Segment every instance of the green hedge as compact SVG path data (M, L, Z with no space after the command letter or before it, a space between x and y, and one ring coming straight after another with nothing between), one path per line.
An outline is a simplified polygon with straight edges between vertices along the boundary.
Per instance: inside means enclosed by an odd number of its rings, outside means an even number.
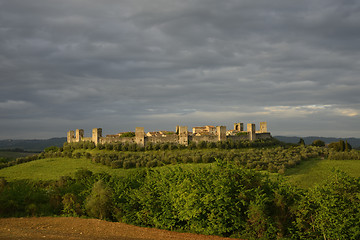
M138 225L165 229L250 239L360 239L360 179L353 178L341 172L335 172L326 184L309 190L301 190L285 183L281 179L271 180L268 176L252 170L247 170L218 160L217 165L189 170L185 170L179 167L164 169L160 171L153 169L141 169L125 177L112 177L106 174L94 174L87 170L79 170L74 177L63 177L57 181L41 182L18 181L7 183L4 179L0 179L0 217L8 217L56 215L75 216L88 216Z

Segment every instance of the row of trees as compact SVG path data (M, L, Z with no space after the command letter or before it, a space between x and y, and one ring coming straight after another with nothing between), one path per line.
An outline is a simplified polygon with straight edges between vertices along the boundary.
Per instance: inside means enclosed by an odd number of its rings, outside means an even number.
M156 167L172 164L193 163L211 163L218 159L228 162L233 162L238 165L249 169L264 170L272 172L284 173L286 169L293 167L300 163L302 160L306 160L312 158L327 158L333 160L356 160L360 159L360 152L356 150L352 150L347 152L338 152L321 147L307 146L296 146L288 148L281 147L269 148L253 148L239 151L234 149L230 150L216 149L202 149L174 151L156 151L134 152L98 151L93 153L85 150L63 151L47 151L40 154L16 159L16 160L4 163L0 163L0 168L2 168L39 159L47 158L60 157L74 158L78 159L83 158L91 159L95 163L99 163L114 168L122 168L127 169L131 168Z
M267 139L261 139L253 142L249 141L231 141L233 140L214 142L207 142L203 141L198 143L194 142L190 142L188 146L172 143L147 143L145 147L141 147L141 146L135 143L120 143L122 142L114 143L107 143L101 144L99 143L96 147L93 142L85 141L84 142L66 143L64 145L60 150L65 152L72 151L80 149L93 149L104 150L125 151L140 152L144 151L163 150L169 150L188 149L192 150L197 149L235 149L248 148L267 147L272 146L283 145L284 144L274 138Z
M295 166L302 160L317 157L326 158L328 155L330 160L339 160L350 159L355 160L360 159L360 152L356 150L351 150L351 146L346 142L342 141L329 144L328 148L322 147L325 144L320 140L315 140L311 146L306 146L300 143L297 145L286 145L274 139L267 139L254 142L234 142L230 141L222 142L208 142L192 143L188 146L167 143L155 144L148 144L145 148L135 144L126 143L106 144L96 146L91 142L65 143L62 148L54 147L50 147L46 149L41 153L37 155L29 156L6 162L0 162L0 169L6 167L39 159L58 157L79 158L84 157L90 159L94 162L116 168L154 167L182 163L210 163L215 161L215 159L225 159L226 161L233 162L250 169L265 170L282 173L288 168ZM91 149L106 150L95 153L91 153ZM236 151L236 149L249 149L245 151Z
M80 150L76 150L72 152L60 152L46 153L45 157L62 157L85 158L90 159L95 163L99 163L114 168L126 168L157 167L171 164L192 163L209 163L213 162L217 159L229 162L233 162L238 165L246 168L260 170L266 170L273 172L284 173L285 169L293 167L302 161L310 158L323 157L327 156L328 152L327 148L322 148L310 146L297 146L289 148L280 147L270 148L254 148L243 150L239 150L233 149L229 150L219 149L202 149L174 151L156 151L134 152L127 152L105 151L92 153L88 151Z
M329 160L360 160L360 151L358 150L352 150L348 151L343 151L345 152L339 151L330 151L328 157Z
M16 158L15 160L10 160L0 161L0 169L4 168L9 167L23 163L29 162L35 160L41 159L42 157L41 155L35 154L33 155L28 155L30 156Z
M341 172L336 172L324 185L308 190L302 190L287 184L280 179L274 180L256 171L243 169L235 165L220 161L217 165L187 170L178 167L159 171L151 169L140 169L124 177L113 177L104 173L94 174L87 170L80 170L72 177L63 177L57 181L47 182L39 182L17 181L9 183L0 178L0 217L57 215L74 216L86 216L144 226L166 229L251 239L278 239L282 238L295 239L360 239L360 233L360 181Z

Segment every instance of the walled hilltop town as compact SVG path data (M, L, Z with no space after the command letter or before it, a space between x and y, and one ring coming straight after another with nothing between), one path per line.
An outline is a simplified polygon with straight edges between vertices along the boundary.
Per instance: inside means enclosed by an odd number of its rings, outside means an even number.
M246 141L244 140L254 141L258 139L264 139L271 138L271 134L267 130L267 122L260 122L260 129L257 131L254 123L248 123L246 132L244 129L244 123L234 123L234 129L226 131L226 126L211 126L193 127L190 133L187 126L176 126L176 131L163 131L149 132L145 133L144 127L136 127L135 132L126 132L110 135L102 136L102 128L96 128L92 129L92 137L84 137L84 129L76 129L76 131L69 131L67 134L67 143L86 141L90 141L96 143L94 145L108 143L135 143L141 146L144 146L148 143L174 143L188 146L189 142L199 143L203 141L208 142L214 142L230 140L235 141Z

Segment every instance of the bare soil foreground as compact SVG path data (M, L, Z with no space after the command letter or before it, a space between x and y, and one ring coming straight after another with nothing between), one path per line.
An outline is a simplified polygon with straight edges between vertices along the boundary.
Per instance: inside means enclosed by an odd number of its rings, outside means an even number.
M22 240L48 239L89 240L100 239L115 240L141 240L145 239L160 240L188 240L192 239L201 240L213 240L232 239L215 236L210 236L186 233L181 233L151 228L146 228L134 226L116 222L108 222L96 219L85 219L69 217L42 217L38 218L0 218L0 239L13 240L13 239Z

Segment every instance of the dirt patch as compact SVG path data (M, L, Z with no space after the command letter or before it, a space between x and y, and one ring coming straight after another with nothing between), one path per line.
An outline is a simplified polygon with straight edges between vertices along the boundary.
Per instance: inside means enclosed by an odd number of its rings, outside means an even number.
M99 239L118 240L144 240L142 239L153 240L188 240L192 239L201 240L210 240L231 239L222 237L173 232L151 228L146 228L129 225L122 223L108 222L96 219L85 219L69 217L41 217L39 218L0 218L0 239L12 240L13 239L21 240L50 239L89 240Z

